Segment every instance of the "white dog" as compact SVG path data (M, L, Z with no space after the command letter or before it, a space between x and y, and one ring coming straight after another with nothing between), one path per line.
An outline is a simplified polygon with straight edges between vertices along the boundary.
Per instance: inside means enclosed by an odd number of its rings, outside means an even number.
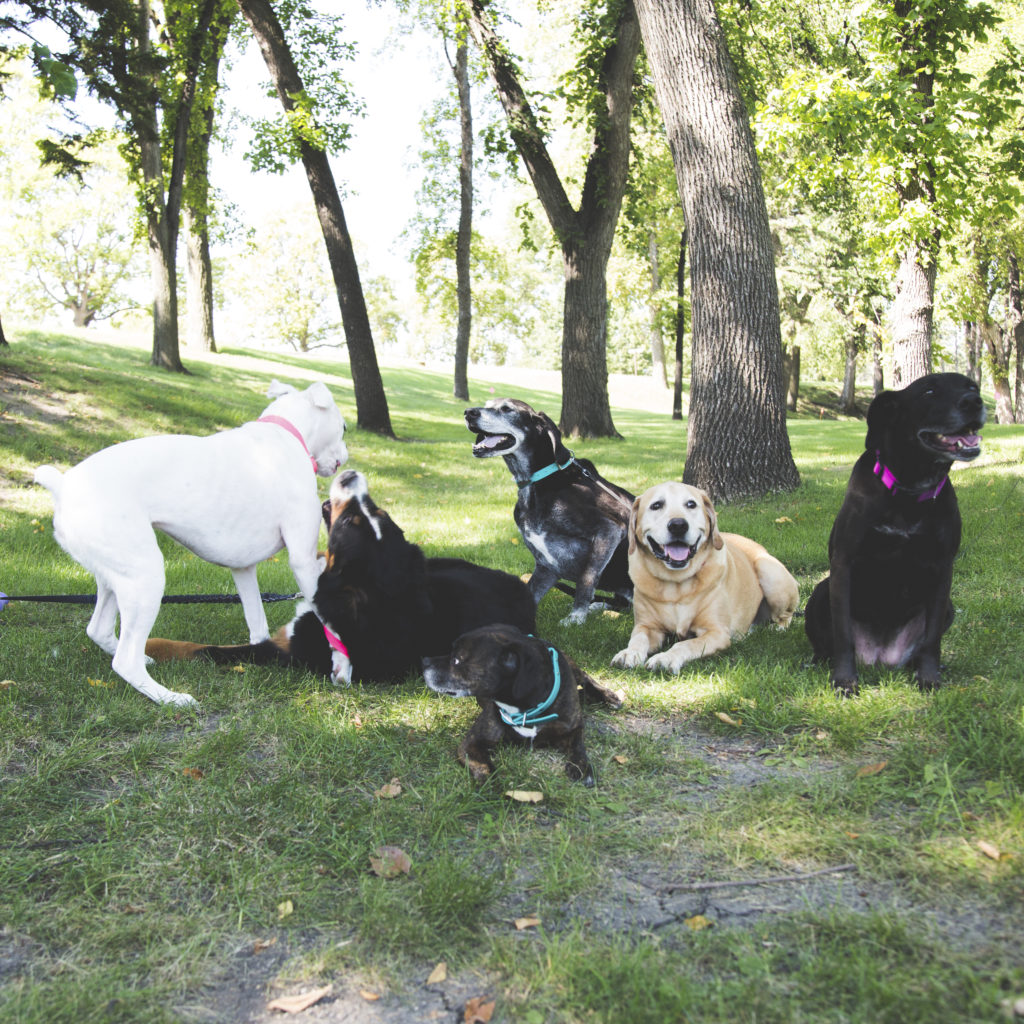
M287 546L290 564L303 597L313 601L320 569L316 548L322 516L315 475L332 476L347 459L343 419L326 385L319 381L302 392L274 380L266 395L273 400L258 420L211 436L169 435L130 440L99 451L63 474L51 465L38 468L34 480L49 489L54 499L54 535L63 548L96 577L97 601L86 634L113 657L112 669L141 693L160 703L195 704L190 694L173 692L157 683L147 672L144 648L160 607L165 584L164 564L153 529L158 528L202 558L232 570L253 644L270 636L256 576L256 565ZM118 612L121 618L119 638L114 629Z

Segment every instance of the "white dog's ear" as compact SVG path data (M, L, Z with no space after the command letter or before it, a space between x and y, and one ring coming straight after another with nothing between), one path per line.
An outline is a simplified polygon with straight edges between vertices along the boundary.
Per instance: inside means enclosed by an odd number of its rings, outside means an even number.
M628 528L628 555L634 554L636 550L637 544L636 530L640 498L638 497L633 502L629 519Z
M724 541L718 529L717 518L717 514L713 504L707 493L698 489L700 494L706 516L710 526L710 536L713 546L717 550L721 550L724 545Z
M271 398L277 398L287 394L295 392L297 389L291 385L283 383L274 378L271 382L266 393L266 397Z
M306 391L312 399L314 406L320 409L329 408L333 403L333 398L327 386L323 382L319 381L311 385Z

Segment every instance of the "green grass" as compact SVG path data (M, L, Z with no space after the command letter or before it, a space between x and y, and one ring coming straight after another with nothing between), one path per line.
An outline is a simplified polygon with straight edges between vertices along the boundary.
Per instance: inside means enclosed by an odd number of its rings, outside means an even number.
M590 713L587 744L599 776L595 791L568 783L555 756L514 748L500 753L496 777L477 787L453 757L475 707L429 694L417 676L396 687L338 689L298 671L161 664L156 678L201 700L198 712L155 706L125 685L84 633L89 607L14 602L0 616L0 1018L18 1022L270 1020L262 1008L271 996L333 982L335 1002L361 1020L460 1020L467 997L496 998L495 1022L835 1021L1002 1020L1001 1001L1024 997L1024 640L1023 427L986 427L983 457L954 475L965 527L954 580L955 623L944 641L945 687L922 695L904 673L863 672L861 697L841 701L810 658L801 623L785 633L763 630L672 678L609 668L630 633L631 615L598 615L574 630L560 625L570 599L554 593L541 604L538 629L627 699L623 711ZM150 432L212 432L258 415L268 380L328 380L349 422L350 464L368 474L374 497L429 554L454 554L521 575L532 567L511 519L515 488L501 460L475 462L448 376L416 369L383 370L397 442L351 428L356 416L346 363L239 352L191 362L191 377L166 376L133 347L30 332L16 336L0 363L0 589L12 593L91 593L94 581L54 543L48 495L30 482L37 464L70 465L103 445ZM719 508L721 526L759 539L797 575L803 599L826 570L827 534L864 435L862 422L793 417L789 431L803 482L798 492ZM614 409L623 440L576 443L609 477L635 490L682 472L683 426L651 413ZM239 606L165 606L156 634L237 643L246 634ZM233 592L229 574L166 542L169 593ZM398 845L413 859L410 875L384 881L368 869L378 845ZM557 414L558 394L490 384L483 370L470 386L475 401L497 388ZM263 590L294 591L285 557L260 568ZM749 882L853 864L847 872L761 887ZM541 790L542 804L515 804L503 795L507 789ZM428 988L424 980L439 960L448 962L449 981ZM267 607L273 628L292 616L287 602ZM403 792L392 800L374 794L396 776ZM749 884L679 891L677 885L725 881ZM536 915L540 926L516 931L514 919Z

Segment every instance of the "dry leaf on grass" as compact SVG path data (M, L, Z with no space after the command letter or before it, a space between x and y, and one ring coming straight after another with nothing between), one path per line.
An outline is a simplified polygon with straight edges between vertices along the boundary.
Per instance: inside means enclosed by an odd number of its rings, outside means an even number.
M618 754L613 756L613 760L620 765L624 765L629 763L629 759L624 755Z
M380 994L367 990L360 990L359 994L365 1001L372 1002L380 999Z
M702 930L711 926L714 922L706 917L698 914L684 920L684 924L691 930L696 931Z
M204 778L204 774L201 769L194 767L190 767L182 770L184 775L193 779L198 780Z
M278 920L282 920L291 915L294 911L294 907L293 902L290 900L285 900L278 904L277 908L278 916Z
M389 783L384 785L379 789L374 791L374 796L383 799L392 799L398 796L402 793L402 787L397 777L393 777Z
M529 916L515 919L514 923L517 930L522 930L540 925L541 919L537 917Z
M0 690L5 690L17 685L16 681L9 679L0 681Z
M269 948L273 947L278 941L276 936L272 936L266 939L255 939L252 946L252 952L254 955L262 952Z
M496 1005L496 1001L487 1001L485 997L474 997L467 1001L464 1012L464 1024L487 1024L491 1019Z
M719 711L715 713L716 717L725 723L730 725L737 726L742 724L742 719L736 720L725 712Z
M887 761L880 762L861 766L856 773L857 778L872 776L882 771L887 765Z
M979 840L976 845L981 852L987 857L995 861L999 861L1001 857L1001 852L997 847L983 840Z
M231 671L238 673L244 673L246 670L246 666L239 664L231 667Z
M426 985L437 984L447 980L447 967L445 961L440 961L435 967L429 976L426 981Z
M517 802L532 803L540 803L543 799L543 793L538 791L509 790L511 791L505 791L504 795Z
M403 873L408 874L411 868L411 860L405 852L396 846L381 846L370 857L371 870L380 877L386 879L393 878Z
M292 1014L301 1012L318 1002L330 993L332 989L331 984L304 994L277 998L267 1004L267 1010L279 1010L286 1013Z

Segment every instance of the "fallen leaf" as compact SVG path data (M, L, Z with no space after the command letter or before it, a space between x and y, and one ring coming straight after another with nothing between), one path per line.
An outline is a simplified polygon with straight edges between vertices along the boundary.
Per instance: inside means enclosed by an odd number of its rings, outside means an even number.
M126 904L123 908L123 913L133 915L145 913L146 908L144 905L132 904Z
M359 715L355 714L352 718L352 723L354 727L358 729L362 728L363 724Z
M361 989L359 992L360 996L365 1000L369 1002L380 1000L380 995L371 991Z
M396 846L381 846L370 857L371 868L376 875L386 879L393 878L402 873L409 874L411 867L411 860L406 853Z
M105 688L112 688L115 684L112 682L95 679L87 677L87 681L90 686Z
M714 922L706 917L698 914L684 920L686 927L694 931L699 931L712 926Z
M979 850L986 856L995 861L999 861L1001 857L1001 853L997 847L983 840L979 840L976 844Z
M628 764L629 760L626 756L622 755L614 755L613 758L614 761L621 765Z
M292 996L276 998L267 1004L267 1010L278 1010L291 1014L298 1013L303 1011L318 1002L331 992L332 986L328 985L303 994Z
M880 773L887 765L887 761L880 762L861 766L856 773L857 778L867 777Z
M399 796L402 792L402 788L398 778L394 776L390 782L374 792L374 796L383 799L391 799Z
M467 1001L464 1011L464 1024L488 1024L494 1012L496 1001L487 1002L485 997L474 997Z
M426 981L426 985L437 984L447 980L447 967L445 961L440 961L435 967L429 976Z
M735 726L742 724L742 719L738 720L735 720L725 712L719 711L715 713L716 717L727 724Z
M198 780L204 778L204 774L201 769L194 767L191 767L183 769L183 774L188 777Z
M0 690L5 690L18 684L13 680L8 679L0 681Z
M278 920L282 920L291 915L294 911L294 907L293 902L289 899L278 904L277 908L278 916Z
M238 673L243 673L246 671L246 667L240 664L238 665L232 666L231 671Z
M504 795L517 802L532 803L540 803L543 799L543 793L538 791L511 790L504 793Z
M775 523L779 524L786 523L792 523L793 521L790 517L786 516L782 516L775 519Z
M826 731L820 729L816 731L814 738L819 741L828 739L830 734Z
M254 955L262 952L269 948L273 947L277 942L277 936L271 936L270 938L254 940L252 947L252 952Z
M537 917L529 916L531 917L523 917L515 919L514 923L517 930L522 930L540 925L541 919Z
M845 831L844 834L850 838L853 839L859 838L860 833L853 832L849 831Z

